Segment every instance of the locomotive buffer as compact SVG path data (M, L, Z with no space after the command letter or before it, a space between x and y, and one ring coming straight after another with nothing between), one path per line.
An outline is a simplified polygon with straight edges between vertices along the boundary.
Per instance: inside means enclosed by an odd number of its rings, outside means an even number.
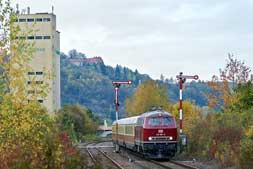
M115 113L116 117L116 139L115 152L118 153L119 151L118 136L118 111L119 107L118 96L119 89L121 84L125 84L130 85L132 84L132 81L130 80L126 81L113 81L112 83L114 87L115 95L115 109L116 115Z

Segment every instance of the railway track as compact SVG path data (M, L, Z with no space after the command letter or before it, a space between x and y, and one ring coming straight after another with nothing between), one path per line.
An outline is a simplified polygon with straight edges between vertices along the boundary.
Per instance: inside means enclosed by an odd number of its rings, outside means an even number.
M114 168L120 169L124 169L120 164L108 155L103 151L98 148L94 147L91 147L87 146L86 149L94 164L94 165L98 165L99 164L105 168L111 169ZM101 155L103 156L100 156ZM110 165L111 164L113 165Z
M152 167L146 167L146 164L144 163L151 163L155 165L155 166L159 166L159 168L164 169L197 169L199 168L183 164L176 161L171 160L169 161L164 162L152 160L145 158L144 158L139 154L135 152L133 152L127 149L124 149L127 155L120 154L131 161L136 162L139 166L141 165L143 169L148 169Z
M89 155L92 160L90 162L96 166L100 166L104 169L130 169L128 168L134 169L132 168L141 169L198 169L198 168L180 163L176 161L157 161L144 158L139 154L131 151L127 149L121 149L122 151L118 154L113 153L113 149L112 146L104 145L99 145L96 143L92 143L94 144L90 144L85 147L88 155ZM120 156L121 158L118 157Z

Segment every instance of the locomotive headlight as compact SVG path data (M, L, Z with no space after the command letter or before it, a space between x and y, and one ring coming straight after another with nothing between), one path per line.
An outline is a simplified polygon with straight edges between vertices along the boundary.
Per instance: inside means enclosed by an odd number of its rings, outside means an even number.
M169 140L173 140L173 137L171 136L170 135Z
M151 141L152 139L152 137L148 137L148 140Z

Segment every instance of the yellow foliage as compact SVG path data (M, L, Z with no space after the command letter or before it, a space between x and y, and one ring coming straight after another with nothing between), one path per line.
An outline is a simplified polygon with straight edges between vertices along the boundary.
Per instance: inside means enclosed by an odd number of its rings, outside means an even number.
M159 106L163 106L163 109L168 111L169 109L169 104L166 87L164 86L159 85L159 84L152 80L148 80L138 86L134 94L131 98L126 99L125 103L126 111L128 116L132 116L141 114L147 111L154 106L158 107Z
M244 132L247 138L253 138L253 126L249 126L251 127L244 129Z
M233 94L232 94L231 90L228 85L228 81L225 79L221 80L223 81L218 81L217 77L213 77L213 78L208 84L212 90L213 90L214 94L207 94L208 102L209 102L209 106L210 108L219 107L223 110L225 110L225 108L233 103L234 99L235 99Z
M6 85L4 90L9 91L9 95L12 95L14 99L13 102L20 104L27 104L28 100L35 100L39 97L42 98L46 97L46 93L50 90L46 81L42 84L35 84L35 78L28 77L27 72L33 71L29 64L33 57L33 53L35 52L34 47L34 42L29 42L25 39L16 38L21 36L25 37L29 34L34 34L37 32L30 27L25 30L20 30L19 25L15 24L16 16L12 11L12 9L9 5L10 1L7 0L5 5L0 12L0 23L6 23L2 27L4 38L4 40L0 42L0 64L3 70L4 70L1 74L1 79L3 79ZM44 79L50 79L51 77L50 72L43 73ZM32 90L37 91L33 94L29 94L27 90ZM27 84L28 80L32 82L28 87Z
M10 95L4 97L4 99L0 107L0 161L3 162L0 166L0 168L8 168L7 166L17 165L15 166L23 165L28 166L32 168L36 168L37 166L41 166L48 164L48 159L47 152L50 148L48 142L46 141L48 136L51 135L55 132L53 128L53 121L44 109L36 102L31 102L28 104L24 105L13 102L14 98ZM56 145L54 151L60 155L54 158L59 158L61 154L61 149L60 144ZM56 165L60 166L61 161ZM25 164L25 161L29 162L29 164Z
M183 101L183 130L187 135L192 136L192 129L194 126L196 122L200 117L200 109L192 103L189 101ZM170 109L171 109L171 112L176 119L179 119L179 104L177 103L175 104L173 104Z
M49 136L54 135L53 121L46 111L37 101L38 95L31 96L34 101L28 102L29 97L27 93L27 71L30 70L29 63L32 57L33 51L33 44L20 39L16 39L17 35L24 34L27 32L20 32L19 28L14 24L16 17L10 6L10 0L6 0L4 3L0 0L0 23L4 25L0 25L3 30L3 38L0 42L0 63L1 67L4 71L0 75L3 80L4 84L1 89L0 120L0 169L17 168L49 168L50 160L54 160L53 168L61 168L61 164L64 159L59 157L62 155L61 146L55 142L49 144ZM47 85L46 83L42 85L32 86L29 86L34 89L47 91ZM49 157L49 153L53 153L54 157Z

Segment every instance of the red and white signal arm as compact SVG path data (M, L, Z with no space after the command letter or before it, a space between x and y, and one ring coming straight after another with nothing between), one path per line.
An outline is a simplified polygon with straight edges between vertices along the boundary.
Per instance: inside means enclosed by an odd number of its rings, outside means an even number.
M132 83L132 81L130 80L126 81L114 81L111 83L116 84L126 84L131 85Z
M179 79L181 78L182 79L191 79L198 80L199 78L199 76L197 75L192 76L186 75L178 75L176 76L178 80Z
M198 74L197 76L196 74L194 77L195 80L198 80L199 78Z

